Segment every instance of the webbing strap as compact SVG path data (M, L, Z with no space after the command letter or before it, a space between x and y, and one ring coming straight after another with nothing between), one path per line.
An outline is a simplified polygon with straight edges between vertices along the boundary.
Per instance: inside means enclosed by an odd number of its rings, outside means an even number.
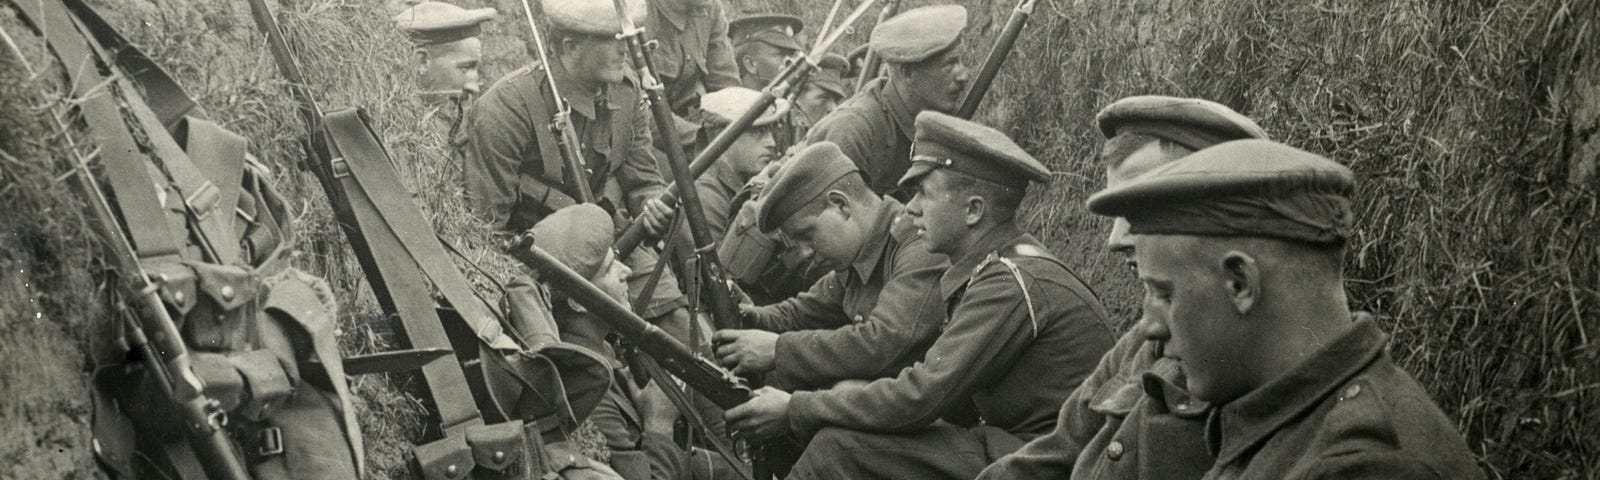
M562 154L552 130L553 124L549 123L553 117L556 110L551 106L559 103L559 99L553 100L547 96L551 91L548 84L529 99L533 112L535 138L541 159L542 174L544 179L563 179L564 166ZM544 65L536 65L531 68L536 72L548 67ZM576 173L573 178L581 178ZM541 121L547 122L541 126ZM524 181L528 180L525 175ZM583 163L582 159L578 160Z
M180 261L180 242L168 228L162 206L157 194L155 183L144 166L145 158L130 133L98 67L85 37L77 31L68 13L58 1L29 1L12 2L40 31L64 67L72 86L71 92L89 129L90 138L100 147L100 156L105 167L107 182L116 198L116 207L123 218L131 241L141 261L155 263L174 263Z
M382 224L402 247L402 253L412 258L454 309L458 311L477 337L492 348L510 352L519 351L520 347L504 332L497 315L475 295L466 277L452 262L429 222L414 205L410 196L397 177L381 144L367 125L359 109L348 109L325 114L324 126L342 154L360 194L369 198L377 216L384 220ZM346 188L347 194L357 193Z
M396 315L412 348L452 348L428 286L419 267L404 250L404 245L389 230L374 202L352 176L338 174L338 168L332 168L334 185L328 185L330 199L339 193L344 202L333 201L335 213L362 265L370 285L387 312ZM482 425L483 421L463 370L454 356L445 356L429 362L419 369L438 413L442 432L458 432L471 425ZM336 163L361 152L352 147L347 155L344 151L345 145L359 142L332 135L330 154ZM330 116L324 118L325 125L339 122ZM381 157L374 161L388 161Z
M193 117L184 117L179 119L177 140L181 142L184 149L208 178L214 180L219 189L218 211L216 215L229 225L230 232L237 232L246 228L245 222L231 211L238 204L243 182L247 139L207 120ZM222 239L224 243L232 243L233 236ZM252 259L244 258L247 263Z
M201 108L163 68L130 43L95 11L80 0L67 0L67 5L83 23L87 30L112 56L116 64L140 86L152 109L170 131L186 116L198 116L203 118L207 116Z
M232 227L233 205L221 205L221 191L195 164L189 156L173 138L160 119L145 102L141 95L135 94L137 86L126 76L117 73L110 78L128 93L122 98L145 133L146 142L180 194L191 225L206 252L213 257L208 259L218 264L232 264L239 260L239 247ZM97 58L107 59L112 57L92 42L82 42L97 54ZM49 8L60 8L58 1ZM89 32L88 27L82 27L82 31Z

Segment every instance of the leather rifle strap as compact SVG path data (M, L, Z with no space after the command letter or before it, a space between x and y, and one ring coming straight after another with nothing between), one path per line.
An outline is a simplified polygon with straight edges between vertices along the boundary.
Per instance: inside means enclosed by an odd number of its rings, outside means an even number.
M355 187L370 200L375 212L402 247L445 298L461 315L476 336L490 347L504 351L517 351L521 348L505 333L497 315L475 295L466 277L452 262L430 223L415 206L408 191L399 180L381 144L368 126L358 108L327 113L324 126L343 154ZM357 193L346 188L347 194Z
M122 115L97 65L86 38L78 32L68 12L58 1L23 1L13 3L40 31L62 64L72 86L71 93L88 128L90 137L99 147L107 181L116 199L115 203L137 254L142 262L171 263L182 261L179 240L168 228L164 211L155 189L156 184L145 167L145 157L123 121Z
M362 265L368 281L387 313L397 316L411 347L417 349L435 348L452 349L429 288L419 267L405 252L403 244L391 233L373 200L341 164L350 164L349 159L368 152L349 145L363 143L356 139L341 138L339 132L329 131L330 156L335 164L331 169L333 184L326 187L339 189L343 202L335 201L334 211ZM463 431L466 427L484 424L465 374L454 355L430 360L419 369L438 413L441 430L451 437ZM324 115L324 125L331 125L352 118ZM388 161L382 157L370 161ZM331 200L335 192L328 192Z

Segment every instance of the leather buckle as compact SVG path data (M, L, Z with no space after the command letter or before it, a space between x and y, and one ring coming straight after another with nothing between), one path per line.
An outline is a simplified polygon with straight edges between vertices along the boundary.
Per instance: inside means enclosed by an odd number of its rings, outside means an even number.
M350 176L351 174L348 163L344 157L335 157L330 160L331 172L336 179L342 179Z
M258 435L258 454L263 457L278 455L284 453L284 448L281 428L275 426L262 429Z
M207 218L211 213L216 204L220 199L221 194L220 189L212 183L208 181L203 184L196 190L184 198L184 202L191 210L197 218L202 220Z

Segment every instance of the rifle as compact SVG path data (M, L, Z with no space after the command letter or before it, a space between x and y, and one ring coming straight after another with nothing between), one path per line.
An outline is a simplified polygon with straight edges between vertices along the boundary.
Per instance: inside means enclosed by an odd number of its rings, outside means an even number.
M691 191L693 180L706 172L731 146L779 97L797 89L816 70L824 55L848 30L851 24L858 19L875 0L866 0L808 53L797 53L788 60L784 68L762 89L760 97L738 118L725 128L694 159L688 167L689 179L685 181L674 181L658 199L671 206L679 203L675 192L688 184ZM628 225L619 235L613 246L620 258L625 258L646 240L647 233L637 220Z
M977 75L964 93L956 115L961 118L971 118L995 79L1000 68L1013 48L1021 31L1034 10L1036 0L1020 0L1002 31L987 55Z
M84 200L84 207L104 247L112 269L124 275L123 287L126 294L135 299L135 316L129 320L124 340L138 352L151 379L180 416L185 437L206 476L212 480L250 478L241 456L223 428L228 421L219 401L205 395L203 382L195 372L183 337L159 295L161 278L150 275L140 262L140 254L127 236L108 199L71 136L63 134L74 156L72 184ZM30 5L19 5L19 12L46 36L58 59L87 60L90 56L110 67L114 64L99 54L89 43L87 33L80 40L61 37L78 31L71 16L60 2L37 2ZM110 95L90 95L77 103L91 129L102 129L98 136L113 139L100 147L107 157L134 155L134 141L121 121L105 122L107 118L119 118L120 113ZM87 76L71 75L75 94L80 93L79 88L102 80L93 68L78 70L68 69ZM7 45L31 76L35 73L8 35L0 31ZM64 134L69 131L59 115L50 115L54 127ZM119 163L139 169L135 161ZM134 198L126 198L119 201L132 202Z
M570 104L559 92L547 54L540 30L535 20L528 0L522 0L526 19L532 33L536 50L546 76L546 85L555 103L555 110L549 128L556 135L555 139L564 165L571 174L576 188L576 199L581 203L592 203L596 200L587 173L584 157L579 149L581 145L571 119L572 110Z
M867 83L879 76L882 63L881 57L869 48L864 59L862 69L858 76L854 91L860 92ZM889 0L882 9L875 25L881 24L896 15L902 0Z
M623 0L613 0L622 29L618 37L626 44L630 60L639 78L657 128L666 146L665 151L681 200L681 207L689 226L693 243L697 251L708 251L716 239L712 238L698 193L693 184L694 178L682 157L682 150L674 133L675 119L664 93L664 87L655 74L653 65L648 56L643 30L636 27L628 16ZM709 304L714 322L719 328L730 328L739 325L738 312L715 257L701 258L702 278L710 297Z
M657 326L651 324L595 286L588 280L534 244L532 233L524 233L513 239L506 247L507 253L535 271L545 283L585 308L640 350L658 361L661 366L720 407L727 409L742 404L751 398L752 390L742 379L706 358L696 355L685 345Z
M85 207L105 248L113 270L123 273L125 294L134 299L135 315L129 322L126 339L140 353L146 368L161 394L176 407L183 421L187 440L207 477L211 479L250 479L240 454L223 428L228 423L220 402L205 395L203 382L194 372L187 348L177 327L159 296L159 278L153 278L144 270L135 251L93 174L88 168L86 160L79 155L75 162L74 187L85 200ZM58 127L65 130L58 117L52 116Z

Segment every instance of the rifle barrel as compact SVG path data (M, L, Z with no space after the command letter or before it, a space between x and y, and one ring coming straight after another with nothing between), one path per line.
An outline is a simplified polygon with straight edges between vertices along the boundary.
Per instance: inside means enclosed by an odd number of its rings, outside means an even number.
M979 105L990 88L1001 67L1014 47L1015 43L1031 14L1036 0L1021 0L984 60L979 72L963 95L961 103L955 115L968 120L974 115Z
M722 408L728 409L748 401L752 392L744 382L730 372L691 352L689 348L658 327L647 322L618 301L602 291L588 280L534 244L534 237L530 233L518 236L507 248L508 253L535 271L544 282L585 308L623 337L656 360L666 370L681 379Z

